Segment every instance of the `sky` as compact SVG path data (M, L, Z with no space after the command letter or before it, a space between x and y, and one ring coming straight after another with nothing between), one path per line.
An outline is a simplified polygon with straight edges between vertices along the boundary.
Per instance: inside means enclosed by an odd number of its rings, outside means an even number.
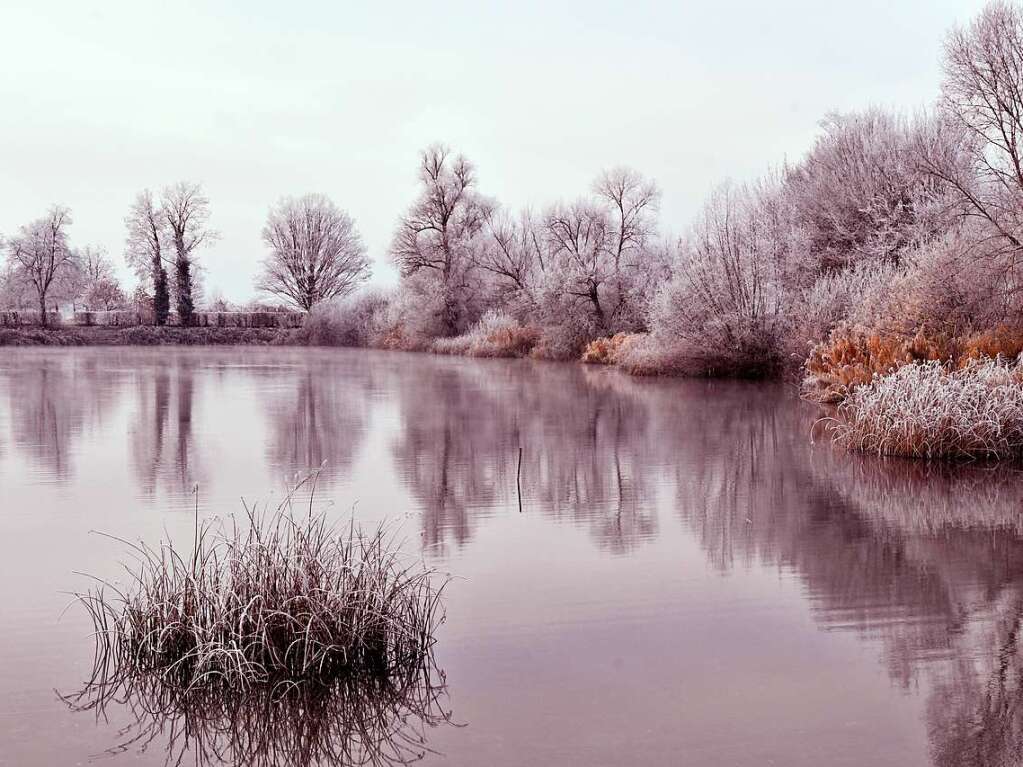
M435 142L444 142L477 164L480 191L514 210L584 196L601 170L626 164L657 180L662 190L661 223L665 233L684 233L710 191L721 182L751 180L810 149L825 114L880 106L911 110L929 106L939 94L941 44L950 27L968 22L983 5L974 0L708 2L585 1L492 3L475 2L193 2L0 0L0 235L11 234L58 202L72 208L72 244L105 247L129 285L134 281L124 264L124 217L137 191L185 180L204 184L218 241L201 252L208 290L240 303L257 296L252 285L266 251L260 235L269 205L286 194L325 193L355 219L374 264L373 283L390 286L397 278L386 252L398 218L416 195L417 152Z

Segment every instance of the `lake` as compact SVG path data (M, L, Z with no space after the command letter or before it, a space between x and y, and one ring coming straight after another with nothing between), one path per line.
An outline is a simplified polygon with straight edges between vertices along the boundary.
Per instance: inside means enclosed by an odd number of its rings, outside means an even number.
M426 726L426 765L914 765L1016 765L1023 759L1023 670L1019 650L1023 597L1023 484L1014 470L883 462L841 454L820 437L819 411L782 384L631 379L610 369L525 361L475 360L359 350L257 349L92 349L0 350L0 764L22 767L84 764L97 757L110 764L163 765L182 741L173 727L153 727L147 739L130 743L138 711L128 703L107 708L104 718L70 709L61 697L79 689L92 668L92 622L68 593L90 586L85 574L118 579L128 548L94 530L134 541L190 540L195 516L231 515L248 502L277 504L297 475L320 468L315 497L336 519L397 524L408 548L451 577L436 652L449 719Z

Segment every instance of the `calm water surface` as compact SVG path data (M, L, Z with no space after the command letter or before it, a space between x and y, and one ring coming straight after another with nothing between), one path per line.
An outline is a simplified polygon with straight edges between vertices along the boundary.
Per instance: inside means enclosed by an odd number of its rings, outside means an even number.
M1015 765L1023 759L1023 694L1018 641L1023 613L1023 485L1013 472L853 460L809 439L816 412L783 387L734 383L630 380L610 370L525 362L481 361L349 350L2 350L0 364L0 764L27 767L92 763L164 765L173 732L159 732L144 750L130 744L114 756L134 720L127 707L112 707L105 720L70 711L57 695L78 688L92 667L91 622L65 593L88 584L78 571L116 579L125 547L89 532L98 530L155 544L167 537L190 541L196 495L202 516L239 512L241 499L274 502L295 474L323 465L318 494L339 519L398 520L409 547L452 576L437 651L453 723L428 728L429 765ZM515 487L521 446L521 494Z

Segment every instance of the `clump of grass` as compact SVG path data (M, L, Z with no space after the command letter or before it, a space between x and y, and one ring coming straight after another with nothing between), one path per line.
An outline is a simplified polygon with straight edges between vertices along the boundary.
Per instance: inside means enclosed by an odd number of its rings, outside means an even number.
M960 368L952 368L936 361L904 365L890 374L874 377L869 384L858 386L838 408L837 418L829 420L835 441L844 447L884 456L900 456L917 458L1010 459L1023 457L1023 364L990 360L969 362Z
M158 678L161 685L180 690L195 690L222 683L235 689L313 683L355 678L385 679L399 671L419 668L433 647L435 631L444 618L440 596L445 584L435 585L436 572L403 557L395 537L382 526L367 533L353 523L338 529L310 508L296 517L289 498L271 514L247 507L241 526L238 521L197 523L192 551L182 551L167 543L155 549L143 544L131 545L138 565L128 568L132 581L123 588L106 582L79 597L91 616L96 628L98 677L143 676Z

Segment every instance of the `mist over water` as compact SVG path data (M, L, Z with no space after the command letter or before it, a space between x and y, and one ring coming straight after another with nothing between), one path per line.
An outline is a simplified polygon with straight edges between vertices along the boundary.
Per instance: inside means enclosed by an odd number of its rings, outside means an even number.
M631 379L605 368L512 361L481 361L379 351L278 349L6 350L0 360L0 665L0 765L76 764L119 745L137 715L129 705L108 707L109 721L70 711L57 695L80 687L92 663L91 623L65 593L88 584L75 571L117 578L126 548L89 532L95 529L135 541L189 540L195 517L240 513L242 501L276 503L294 476L322 466L314 503L330 504L332 517L399 524L409 549L454 578L446 593L447 622L439 631L436 662L445 675L444 705L457 725L428 726L426 764L949 765L1015 765L1023 758L1018 636L1023 610L1023 484L1014 470L854 460L810 439L817 411L780 384ZM158 728L144 753L132 745L109 763L163 765L173 737Z

